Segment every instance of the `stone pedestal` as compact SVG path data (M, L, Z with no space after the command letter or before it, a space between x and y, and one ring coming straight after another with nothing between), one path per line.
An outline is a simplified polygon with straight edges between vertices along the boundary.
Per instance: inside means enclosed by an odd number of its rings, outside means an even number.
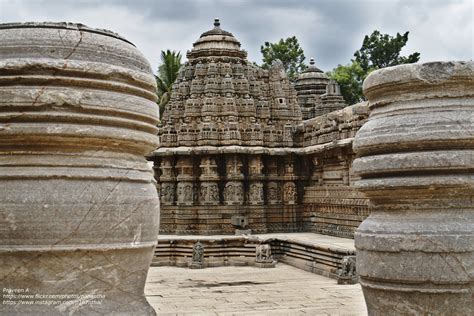
M443 315L473 315L474 238L474 64L470 62L434 62L425 64L405 65L375 71L364 81L364 93L369 99L371 110L369 120L357 133L354 148L359 156L354 162L354 171L362 178L356 182L357 188L366 194L374 206L372 213L359 227L355 235L355 245L357 249L357 268L368 308L369 315L417 315L433 313Z
M155 80L149 65L142 55L130 42L109 31L92 29L80 24L52 23L27 23L23 24L0 24L0 202L0 283L2 288L22 291L35 298L21 298L26 304L18 304L19 298L3 298L0 315L125 314L151 315L156 314L145 298L143 290L157 237L159 222L159 204L152 173L143 157L158 145L156 128L158 109L156 105Z

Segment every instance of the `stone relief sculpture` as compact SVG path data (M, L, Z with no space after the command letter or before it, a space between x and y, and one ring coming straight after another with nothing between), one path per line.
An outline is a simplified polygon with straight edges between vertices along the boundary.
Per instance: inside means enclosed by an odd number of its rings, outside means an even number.
M204 262L204 248L202 244L198 241L193 245L192 260L190 267L195 269L198 268L203 268Z
M264 268L271 268L275 267L276 262L274 261L271 250L271 245L269 244L260 244L256 246L256 250L255 263L257 267Z
M295 204L296 202L296 187L294 183L292 182L288 182L286 183L285 183L283 188L284 194L284 202L288 204Z
M358 279L358 276L356 272L356 256L345 256L342 260L342 268L337 271L338 279L338 284L352 284L357 283Z

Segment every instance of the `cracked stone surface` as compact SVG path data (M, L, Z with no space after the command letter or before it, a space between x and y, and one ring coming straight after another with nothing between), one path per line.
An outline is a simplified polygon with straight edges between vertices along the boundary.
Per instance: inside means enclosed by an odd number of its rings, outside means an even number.
M80 24L62 23L27 23L23 24L0 24L0 202L0 283L3 289L0 314L43 315L91 315L111 312L155 314L142 293L158 232L159 204L152 172L143 157L158 145L156 134L157 112L154 78L149 65L142 55L130 42L109 31L92 29Z
M373 205L373 212L359 227L355 235L355 246L357 250L357 269L370 315L423 315L432 313L442 315L474 315L474 173L474 62L434 62L423 64L405 65L387 68L373 72L364 82L364 93L368 97L371 110L368 122L359 130L354 143L354 149L359 156L353 163L354 172L362 178L356 182L356 187L368 197Z
M224 267L200 269L193 269L170 267L151 267L147 280L145 291L148 300L155 309L158 315L308 315L367 315L366 309L360 285L339 285L333 280L280 263L274 269L261 269L254 267Z

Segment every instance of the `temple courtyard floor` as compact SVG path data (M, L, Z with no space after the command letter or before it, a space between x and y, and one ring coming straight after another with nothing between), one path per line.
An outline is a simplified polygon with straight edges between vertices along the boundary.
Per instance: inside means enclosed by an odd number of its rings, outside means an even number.
M148 276L145 291L148 300L155 309L159 315L367 315L365 304L360 284L348 285L338 285L336 280L301 270L279 262L275 268L262 269L250 266L240 267L217 267L201 269L192 269L173 267L151 267Z

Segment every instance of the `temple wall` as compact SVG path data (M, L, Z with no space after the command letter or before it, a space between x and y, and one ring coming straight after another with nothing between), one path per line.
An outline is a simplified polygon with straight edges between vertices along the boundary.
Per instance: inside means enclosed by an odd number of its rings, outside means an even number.
M236 146L215 147L211 146L199 146L183 148L170 155L163 151L153 157L162 206L160 232L167 234L195 234L199 235L234 234L236 229L249 229L254 233L287 232L308 231L341 237L352 238L356 228L369 214L368 201L352 187L355 177L350 169L355 156L352 150L352 139L367 117L367 104L361 103L305 121L297 126L293 139L294 148L252 148ZM246 223L241 227L232 223L239 217Z
M348 238L353 238L354 231L369 213L368 201L352 187L355 179L351 169L355 156L352 150L352 142L354 135L367 119L367 104L361 103L317 117L313 119L304 121L303 126L302 146L308 153L303 156L311 168L310 178L304 188L303 209L303 219L306 231Z
M216 19L213 29L202 34L187 54L188 60L180 70L169 102L166 106L159 129L160 145L149 158L153 163L162 206L160 232L167 234L194 234L201 235L234 234L238 230L255 233L310 231L351 238L356 227L368 214L368 202L351 188L354 178L350 170L354 155L352 151L352 139L367 117L367 107L365 103L346 107L338 85L311 62L307 70L301 74L294 85L288 80L282 63L278 60L267 70L248 63L245 51L240 50L240 44L232 34L220 28L220 22Z
M253 233L282 232L294 232L303 230L303 217L301 203L304 189L300 183L301 166L295 171L295 161L299 157L244 154L216 154L212 155L193 154L173 157L165 156L154 160L162 207L160 231L167 234L234 234L237 226L232 221L242 217L245 222L240 228L251 229Z

